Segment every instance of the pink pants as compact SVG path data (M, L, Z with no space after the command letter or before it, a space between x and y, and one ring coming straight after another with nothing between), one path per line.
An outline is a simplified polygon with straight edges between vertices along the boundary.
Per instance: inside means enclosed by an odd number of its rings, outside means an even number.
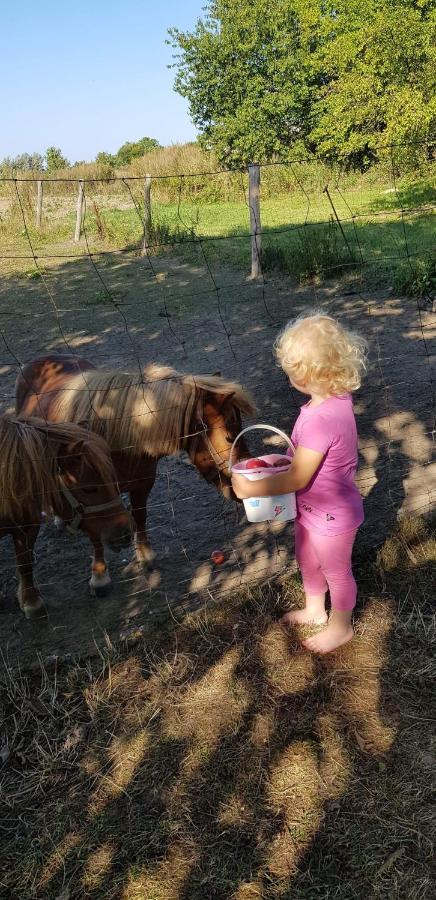
M320 595L329 590L332 608L345 611L353 609L356 602L357 586L352 572L351 559L352 551L357 529L343 534L330 536L320 534L310 531L298 522L295 522L295 544L296 556L301 572L305 591L307 595Z

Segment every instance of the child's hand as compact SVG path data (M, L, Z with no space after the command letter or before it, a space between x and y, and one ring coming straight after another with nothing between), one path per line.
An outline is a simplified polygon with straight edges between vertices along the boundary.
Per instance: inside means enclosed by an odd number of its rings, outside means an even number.
M252 489L253 483L246 478L242 475L234 473L232 476L232 484L233 490L235 494L240 500L247 499L252 495L250 492L250 486Z

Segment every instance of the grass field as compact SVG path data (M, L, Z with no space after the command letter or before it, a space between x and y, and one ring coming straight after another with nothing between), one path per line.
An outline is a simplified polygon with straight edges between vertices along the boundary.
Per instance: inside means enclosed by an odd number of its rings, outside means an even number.
M435 638L433 605L436 535L419 520L406 520L375 556L356 559L360 594L355 639L333 655L318 660L300 649L297 632L285 633L276 620L282 609L302 602L298 576L236 596L188 618L130 636L122 647L110 647L99 658L24 675L6 669L1 685L2 723L0 786L3 809L0 860L0 896L7 898L157 900L260 900L368 899L429 900L434 896L433 865L435 745L431 725L434 703Z
M420 294L431 293L435 286L434 205L436 190L429 176L415 180L400 178L395 190L383 183L361 179L360 186L333 182L329 188L331 203L326 192L300 183L287 193L262 200L261 210L263 234L262 255L264 272L278 269L299 281L363 273L368 286L392 284L399 292ZM241 175L240 201L214 202L195 201L184 195L183 185L178 203L153 200L152 252L158 254L169 247L189 261L206 262L214 270L226 265L250 270L249 213L245 196L245 182ZM29 237L42 265L46 256L88 252L85 238L78 246L73 243L75 198L51 198L46 202L43 229L34 229L32 199L26 186L21 211L14 202L0 223L0 252L3 257L3 271L32 272L32 259L13 259L14 256L29 257ZM134 182L121 193L118 182L111 193L99 194L98 186L88 185L85 228L89 249L94 253L139 248L143 232L141 182ZM28 231L23 224L23 211Z

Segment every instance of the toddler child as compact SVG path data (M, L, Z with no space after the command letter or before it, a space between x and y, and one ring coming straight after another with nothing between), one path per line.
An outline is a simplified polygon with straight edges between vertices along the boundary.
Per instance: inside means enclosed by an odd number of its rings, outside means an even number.
M357 434L351 392L359 388L366 365L365 357L366 341L347 330L333 318L322 313L302 315L287 325L276 340L275 349L278 361L295 389L309 396L310 400L302 406L292 433L292 440L296 448L289 471L252 482L235 473L232 479L234 491L240 499L296 492L297 514L295 525L296 557L301 571L305 593L305 609L288 612L281 621L286 624L304 624L327 625L324 630L302 642L305 647L315 652L325 653L335 649L353 637L352 612L355 605L357 589L352 571L351 556L356 533L364 518L362 499L354 481L358 460ZM327 589L330 593L331 611L328 618L325 603Z

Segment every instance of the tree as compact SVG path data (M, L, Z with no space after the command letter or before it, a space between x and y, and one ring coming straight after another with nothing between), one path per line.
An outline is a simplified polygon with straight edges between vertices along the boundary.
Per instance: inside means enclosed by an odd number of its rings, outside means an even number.
M0 163L0 168L16 171L33 171L38 172L43 171L44 165L44 159L42 155L38 153L23 153L13 158L7 157Z
M48 148L45 155L46 163L46 169L49 174L53 172L61 169L68 168L70 164L66 158L62 154L60 149L53 146Z
M194 33L183 33L174 28L170 31L173 47L180 51L176 63L177 73L174 88L188 100L193 121L200 131L203 145L213 147L222 162L237 166L252 161L270 159L275 153L283 156L308 130L309 115L314 93L319 86L319 76L313 65L312 51L316 46L320 15L319 10L320 0L305 2L300 0L241 0L236 6L232 0L211 0L206 20L198 22Z
M336 0L334 24L325 22L318 52L319 64L324 73L325 82L312 109L313 127L310 136L319 153L325 156L363 167L380 157L380 145L395 145L404 144L402 155L414 164L422 153L421 143L431 138L436 121L436 99L434 95L434 44L436 17L429 15L432 4L424 0L364 0ZM395 146L395 158L401 155Z
M160 145L156 139L144 137L135 142L126 142L121 146L115 155L114 160L115 166L122 167L129 165L132 161L134 159L154 150L159 149Z
M111 154L103 151L98 153L95 159L96 164L102 167L108 167L112 168L115 164L115 157Z
M435 16L433 0L249 0L209 0L206 16L192 32L169 31L176 54L175 89L188 100L191 116L201 135L202 144L215 150L222 163L232 166L294 154L297 146L352 164L365 165L375 158L382 133L388 141L426 139L435 123L435 102L432 98Z

